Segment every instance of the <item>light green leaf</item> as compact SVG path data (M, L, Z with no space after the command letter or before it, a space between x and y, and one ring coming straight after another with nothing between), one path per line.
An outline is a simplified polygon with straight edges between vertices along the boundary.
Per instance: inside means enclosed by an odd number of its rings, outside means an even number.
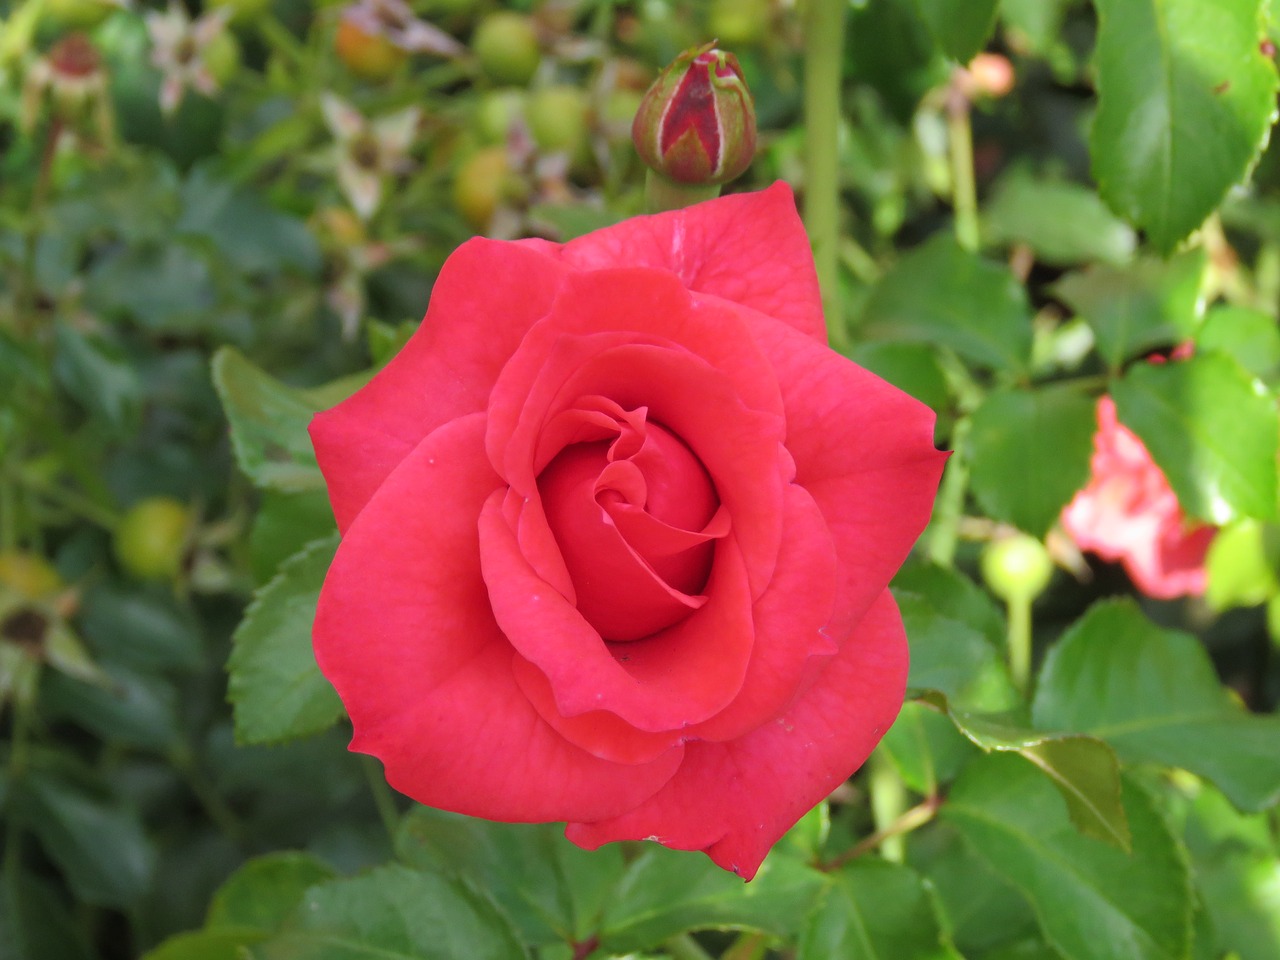
M1203 312L1202 288L1208 262L1203 250L1196 249L1164 261L1151 258L1140 259L1126 266L1096 265L1066 275L1053 286L1053 292L1085 319L1093 331L1098 352L1112 369L1119 369L1125 360L1156 348L1184 342L1195 333Z
M1037 537L1043 537L1056 522L1064 507L1087 482L1096 426L1095 400L1068 386L1053 385L1032 389L1010 389L991 393L973 415L968 448L973 493L991 518L1008 522Z
M263 934L274 932L297 906L308 889L336 877L333 868L310 854L291 851L281 851L254 858L246 863L227 879L213 896L206 921L207 928L228 928L257 931Z
M1280 427L1273 399L1230 358L1220 353L1164 364L1136 364L1111 388L1119 420L1140 438L1169 481L1184 511L1221 526L1243 515L1264 519L1275 515L1277 491L1276 460Z
M962 249L949 234L941 233L906 254L887 272L870 294L862 319L866 334L872 338L942 344L978 364L998 370L1023 371L1029 362L1032 337L1030 308L1025 290L1008 268Z
M228 696L233 706L237 738L246 743L270 743L318 732L332 725L343 713L339 699L316 665L311 643L311 630L320 590L338 543L337 535L310 544L284 564L278 575L256 594L234 636L230 662Z
M907 867L867 857L856 860L836 872L823 900L806 923L799 939L798 957L802 960L884 960L936 960L959 959L940 923L933 898L920 877Z
M983 48L994 28L998 0L915 0L921 16L927 24L937 43L947 55L961 63L966 63Z
M1021 891L1032 904L1046 939L1064 956L1077 960L1185 960L1191 945L1192 896L1185 855L1150 799L1140 789L1125 781L1123 789L1124 811L1132 833L1132 855L1080 833L1071 826L1063 798L1025 762L1010 756L994 754L971 763L953 787L941 815L962 833L978 856Z
M232 446L239 466L256 485L285 492L299 492L325 488L306 429L314 414L339 402L367 381L368 374L348 377L314 389L300 389L286 385L260 369L232 347L222 347L212 358L212 377L231 429Z
M1229 188L1242 179L1265 145L1275 110L1276 70L1260 45L1266 36L1260 0L1095 0L1098 13L1096 64L1099 105L1091 136L1092 169L1103 197L1115 211L1145 230L1155 248L1167 254L1221 203Z
M1131 257L1136 245L1136 238L1131 228L1112 214L1094 191L1082 185L1062 180L1036 177L1024 168L1018 168L1001 179L992 197L983 208L983 239L995 245L1025 244L1034 251L1038 260L1051 265L1065 266L1092 261L1121 265Z
M247 950L255 960L514 960L530 956L504 916L486 897L458 881L392 864L352 879L333 881L313 888L305 895L286 930Z
M646 949L685 931L710 928L756 930L784 937L794 935L828 881L823 874L785 856L768 857L755 878L748 884L700 856L651 845L630 865L606 907L600 947L618 953Z
M142 956L141 960L243 960L245 948L263 939L264 933L250 929L220 928L221 929L191 931L172 936Z
M1098 603L1075 624L1052 649L1042 669L1033 705L1033 720L1040 728L1086 733L1109 742L1123 760L1154 762L1187 769L1214 782L1241 810L1260 810L1280 800L1280 717L1251 715L1235 703L1221 686L1209 658L1196 638L1186 633L1165 630L1148 621L1131 601Z
M1280 329L1275 318L1260 311L1238 305L1220 304L1210 309L1195 339L1196 353L1223 352L1229 354L1249 373L1259 377L1274 373L1280 365Z
M1280 552L1280 529L1245 519L1221 529L1214 538L1206 558L1207 586L1205 598L1212 608L1219 611L1238 606L1255 606L1264 603L1280 591L1275 562Z
M493 897L513 922L525 942L535 945L586 941L598 928L601 913L625 868L620 849L614 844L589 853L566 840L562 825L503 824L484 821L417 806L404 817L396 839L397 856L414 867L453 874L467 880Z

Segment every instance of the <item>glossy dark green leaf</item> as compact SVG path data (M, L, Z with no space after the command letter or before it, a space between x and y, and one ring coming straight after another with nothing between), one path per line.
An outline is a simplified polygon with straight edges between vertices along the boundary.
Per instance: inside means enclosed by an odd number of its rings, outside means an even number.
M1071 824L1063 798L1022 759L996 753L972 762L953 787L941 815L961 832L978 856L1031 900L1046 940L1071 960L1184 960L1190 950L1192 899L1186 857L1151 800L1140 788L1125 782L1122 800L1132 835L1132 854L1079 833Z
M145 833L137 811L98 790L89 789L72 779L50 772L32 770L11 787L12 815L38 838L47 855L58 865L75 895L86 903L121 908L135 904L150 884L155 860L154 847Z
M1112 388L1119 420L1140 438L1169 481L1185 511L1220 526L1244 515L1264 519L1275 516L1277 494L1276 459L1280 427L1273 399L1230 358L1220 353L1164 364L1135 364Z
M543 945L585 941L597 930L603 909L625 868L621 852L615 844L590 853L568 842L561 825L500 824L415 806L404 818L396 840L397 855L412 866L454 874L485 890L501 906L527 944Z
M391 864L351 879L336 880L310 889L284 931L247 950L254 960L475 960L521 960L530 956L504 915L482 894L460 881Z
M1044 537L1076 492L1087 483L1096 427L1095 400L1068 386L1051 385L1032 389L1010 389L991 393L973 415L968 444L972 491L991 518L1010 523L1038 537Z
M1022 371L1029 361L1031 345L1031 312L1025 291L1008 268L962 249L949 234L940 233L902 257L871 291L862 319L868 334L880 339L934 343L946 346L977 364L999 370Z
M652 947L682 932L710 928L757 930L783 937L794 935L826 885L826 876L788 857L776 856L767 859L754 879L748 884L700 856L650 845L631 863L606 906L600 946L617 954Z
M1086 320L1093 331L1097 350L1110 367L1118 369L1125 360L1159 347L1178 344L1192 337L1201 319L1203 308L1201 290L1208 261L1203 251L1196 248L1165 261L1147 257L1124 266L1096 265L1066 275L1054 285L1053 292Z
M210 928L228 928L255 930L265 934L275 931L300 902L308 889L336 877L333 868L309 853L281 851L252 859L239 868L216 892L210 904L206 925Z
M997 245L1023 244L1031 248L1039 261L1059 267L1094 261L1119 265L1129 259L1136 247L1136 238L1131 228L1112 214L1094 191L1082 185L1063 180L1037 177L1021 167L1002 178L990 200L983 206L984 240Z
M1280 801L1280 717L1251 715L1234 702L1221 686L1209 658L1196 638L1186 633L1165 630L1148 621L1132 602L1116 601L1097 604L1069 630L1051 650L1040 675L1033 706L1033 721L1042 728L1087 733L1109 742L1124 760L1154 762L1187 769L1212 781L1242 810L1258 810Z
M1247 371L1254 376L1273 375L1280 366L1280 329L1275 318L1263 312L1246 307L1226 304L1219 304L1208 311L1195 339L1196 353L1223 352L1229 354Z
M907 863L919 874L927 878L936 896L955 945L965 957L985 958L993 951L1028 939L1038 934L1038 926L1028 901L1020 892L991 868L962 838L949 822L935 820L928 828L914 832L907 839Z
M990 36L994 27L998 0L916 0L917 7L939 46L950 58L965 64L981 50Z
M1099 105L1092 129L1091 148L1094 177L1108 205L1144 230L1157 250L1167 253L1202 222L1244 176L1264 146L1275 110L1276 72L1270 57L1260 47L1265 36L1261 0L1097 0L1098 26L1095 59Z
M909 868L870 857L862 857L836 871L821 903L806 922L799 939L798 957L802 960L827 960L838 957L842 960L944 960L957 957L939 920L933 897L919 876Z
M234 636L229 671L228 697L233 705L237 737L245 743L269 743L315 733L332 725L343 712L336 693L317 667L311 645L311 629L320 590L337 546L337 535L310 544L283 565L275 578L258 590Z

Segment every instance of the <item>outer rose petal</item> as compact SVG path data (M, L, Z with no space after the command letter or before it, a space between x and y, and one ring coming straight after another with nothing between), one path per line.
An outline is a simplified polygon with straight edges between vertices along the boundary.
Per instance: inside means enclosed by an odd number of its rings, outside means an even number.
M536 247L561 258L575 269L598 269L610 267L654 267L675 273L689 290L712 294L776 318L825 345L826 333L812 253L789 186L780 181L764 191L732 195L663 214L636 217L576 239L561 247L540 241Z
M892 723L901 707L907 678L908 652L901 620L889 591L884 590L851 636L802 698L778 719L739 739L723 743L694 742L687 745L685 759L676 775L657 794L632 811L606 821L569 823L566 834L572 842L590 849L615 840L655 839L674 849L703 849L718 865L751 880L772 845L810 808L850 776L863 762Z
M309 428L340 530L344 531L389 473L431 430L458 417L484 410L496 378L531 326L547 312L567 270L554 260L524 246L476 238L462 245L446 261L434 285L425 319L405 346L366 386L338 406L317 414Z
M493 619L488 591L480 571L477 517L488 494L500 485L483 450L484 418L479 413L445 425L425 439L389 477L348 529L322 590L313 634L317 661L344 701L356 731L351 747L382 759L390 784L426 805L514 823L611 816L635 807L667 781L680 762L682 747L675 746L645 763L624 766L602 760L570 744L543 721L513 678L511 647Z
M783 394L788 426L786 445L796 463L796 482L810 493L822 511L835 542L840 564L836 608L830 627L833 636L842 636L859 620L902 564L929 518L947 455L933 446L934 413L930 408L845 358L766 317L755 317L751 325L753 336L774 362Z

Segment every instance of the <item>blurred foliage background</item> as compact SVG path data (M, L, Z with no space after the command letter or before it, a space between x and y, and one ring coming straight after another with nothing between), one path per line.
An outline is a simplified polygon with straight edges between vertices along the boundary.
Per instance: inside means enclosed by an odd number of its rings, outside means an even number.
M737 54L756 98L761 142L738 191L784 179L810 200L804 78L817 0L411 0L217 0L168 5L107 0L0 0L0 795L0 956L39 960L273 957L957 957L1002 960L1280 957L1280 761L1275 384L1280 367L1280 162L1265 146L1275 110L1274 24L1263 0L862 0L843 4L836 157L839 234L827 277L833 345L935 408L940 446L955 449L933 526L896 584L913 648L912 700L868 769L800 823L749 887L692 855L629 845L585 855L548 828L492 826L437 814L390 795L376 765L348 753L341 707L310 661L308 626L335 532L304 428L311 414L351 392L412 333L444 257L468 236L569 238L643 211L643 171L630 142L630 121L647 85L678 52L712 38ZM1058 517L1090 477L1097 398L1106 392L1168 480L1188 525L1215 529L1198 595L1157 600L1136 590L1122 567L1080 552Z

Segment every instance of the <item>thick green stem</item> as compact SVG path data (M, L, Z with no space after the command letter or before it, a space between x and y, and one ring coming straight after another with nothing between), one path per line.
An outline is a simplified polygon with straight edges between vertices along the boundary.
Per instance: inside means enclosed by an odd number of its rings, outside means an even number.
M954 452L948 461L935 504L927 548L927 552L931 562L947 568L953 566L968 481L968 465L964 457L964 448L970 427L969 417L960 417L953 426L951 442Z
M899 830L894 829L906 809L906 788L892 762L881 748L872 753L870 760L870 798L873 817L876 827L874 836L884 859L895 862L902 862L906 851Z
M1028 692L1030 680L1032 644L1032 601L1030 597L1014 595L1007 601L1007 613L1008 625L1007 629L1008 659L1011 676L1017 689L1024 694Z
M683 208L693 204L716 198L720 195L722 186L716 185L681 184L671 180L653 170L649 170L646 177L645 188L646 209L651 213L659 213Z
M969 101L957 85L953 84L948 96L947 109L949 156L951 170L955 235L960 246L969 251L976 251L980 244L978 212Z
M382 769L376 760L369 756L360 756L362 768L371 791L378 814L393 844L394 844L398 830L400 815L395 803L394 797L386 782Z
M846 0L809 0L805 28L804 108L805 150L804 221L813 250L830 343L838 350L847 350L850 340L842 311L839 285L840 219L838 152L838 134L840 115L841 67Z

